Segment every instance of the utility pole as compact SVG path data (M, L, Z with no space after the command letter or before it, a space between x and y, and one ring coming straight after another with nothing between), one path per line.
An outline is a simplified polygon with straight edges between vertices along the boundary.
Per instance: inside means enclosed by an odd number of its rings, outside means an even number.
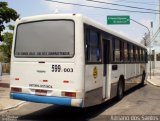
M160 12L160 0L158 0L158 4L159 2L158 7L158 12ZM159 25L160 27L160 14L158 14L159 20L158 24L159 23L158 27Z

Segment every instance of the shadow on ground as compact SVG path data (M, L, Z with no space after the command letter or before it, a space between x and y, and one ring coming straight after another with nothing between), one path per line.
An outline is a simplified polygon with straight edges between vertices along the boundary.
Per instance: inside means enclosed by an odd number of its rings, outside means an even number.
M49 120L54 121L87 121L95 118L99 117L99 115L103 112L116 104L117 102L116 98L114 98L102 104L96 106L85 108L76 108L72 107L58 106L54 105L43 109L30 114L25 115L18 118L18 120L41 121L45 121ZM125 96L128 95L136 90L141 88L141 86L136 86L125 93Z

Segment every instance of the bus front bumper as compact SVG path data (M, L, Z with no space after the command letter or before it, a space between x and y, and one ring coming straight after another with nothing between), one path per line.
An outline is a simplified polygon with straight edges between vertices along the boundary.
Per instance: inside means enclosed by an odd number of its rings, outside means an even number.
M39 103L53 104L60 105L70 106L77 107L82 107L83 105L83 100L81 99L75 99L66 97L62 97L46 96L41 96L29 94L21 93L10 93L10 97L11 99L15 99L27 101Z

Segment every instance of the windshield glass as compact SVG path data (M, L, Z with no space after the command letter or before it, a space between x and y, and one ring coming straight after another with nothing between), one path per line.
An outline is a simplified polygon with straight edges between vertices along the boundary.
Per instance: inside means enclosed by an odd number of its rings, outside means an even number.
M55 20L51 21L42 21L34 22L19 24L17 28L16 38L15 47L15 57L22 57L20 58L26 57L24 58L29 57L41 58L50 57L57 57L55 58L62 57L73 57L74 55L74 22L70 20Z

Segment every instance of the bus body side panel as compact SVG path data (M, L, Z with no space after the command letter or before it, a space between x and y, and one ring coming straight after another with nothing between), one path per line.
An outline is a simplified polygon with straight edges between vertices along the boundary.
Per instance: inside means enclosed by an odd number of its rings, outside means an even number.
M141 83L142 75L142 73L140 71L140 65L142 64L139 63L137 64L136 65L136 74L134 82L133 81L132 86L134 86Z
M102 76L103 72L103 65L101 64L96 64L92 65L92 64L90 65L86 65L85 68L85 98L84 103L85 107L96 105L102 103L103 99L103 74Z
M126 69L125 80L126 78L125 85L125 90L127 90L131 88L132 87L132 83L135 79L136 75L136 65L134 64L126 64Z
M28 101L42 103L48 103L62 105L81 107L83 107L84 87L84 48L80 45L84 45L83 38L83 34L82 17L76 17L76 16L72 18L75 22L75 54L73 58L15 58L14 55L14 47L15 41L13 43L12 55L11 64L11 92L10 94L13 99L25 100ZM21 90L20 92L15 91L17 88ZM64 16L60 16L61 18L60 19L64 18ZM15 40L15 36L14 39Z
M117 88L119 79L121 75L123 75L125 80L125 90L127 90L141 83L142 79L143 70L144 72L145 70L145 63L141 63L143 64L117 64L117 68L118 66L117 70L113 70L112 68L111 77L112 75L111 80L112 80L111 87L111 96L110 96L111 98L116 96L117 94Z
M111 98L116 96L117 94L117 89L118 83L120 76L120 75L124 75L125 73L125 64L112 64L111 77L111 94L110 92L111 95L110 96ZM117 68L114 68L114 66L117 66Z

